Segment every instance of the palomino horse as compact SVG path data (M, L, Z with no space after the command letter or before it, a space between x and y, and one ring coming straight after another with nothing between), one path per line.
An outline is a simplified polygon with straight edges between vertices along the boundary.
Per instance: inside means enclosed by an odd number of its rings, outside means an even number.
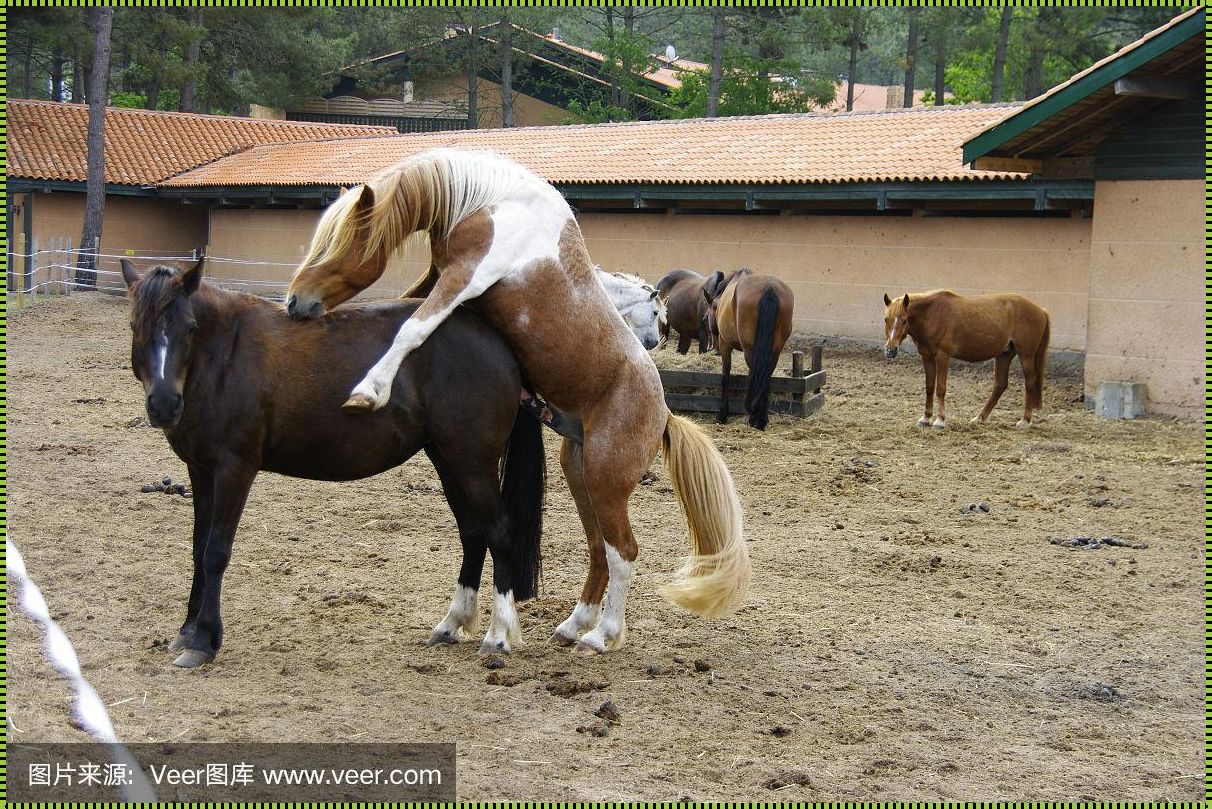
M945 400L949 361L951 357L970 362L995 360L995 383L988 401L973 422L984 422L1007 387L1010 362L1015 355L1019 356L1025 384L1024 413L1017 426L1030 427L1033 409L1041 408L1046 359L1050 338L1050 319L1047 311L1022 296L1009 292L966 297L948 290L902 296L894 300L885 294L886 355L893 359L906 335L912 338L922 358L925 374L925 411L917 423L922 427L930 426L935 392L938 398L938 415L933 421L933 428L942 429L946 426Z
M768 422L770 381L781 353L791 332L794 300L790 287L776 277L753 275L749 269L739 269L726 278L723 273L717 271L707 281L702 292L710 307L718 335L718 344L722 359L722 402L718 421L725 424L729 415L731 352L738 347L743 351L749 369L745 408L750 426L764 430Z
M388 258L413 232L429 232L432 254L431 272L413 289L430 291L426 300L400 330L391 349L358 384L345 407L369 411L387 404L397 367L464 301L485 317L508 340L530 380L552 406L584 421L584 443L565 440L560 459L589 542L589 574L577 605L551 638L559 644L575 644L585 653L601 653L623 643L625 603L637 550L628 515L628 498L661 447L674 490L688 520L693 553L664 592L671 601L701 615L717 615L739 606L747 589L749 570L739 498L720 453L695 424L668 412L656 366L632 334L595 277L581 232L569 206L554 188L523 167L493 154L437 149L407 159L339 198L321 217L310 248L287 291L287 312L295 317L317 317L366 288L383 273Z
M708 305L702 292L707 279L697 272L685 268L671 271L660 278L656 287L665 301L668 311L667 322L662 331L662 342L668 339L670 328L677 330L679 337L677 348L678 353L687 355L693 338L698 337L700 355L712 346L713 335L708 323Z
M639 277L624 273L611 273L595 266L596 275L610 299L612 305L616 308L628 327L636 336L647 351L657 347L662 337L662 328L666 328L666 307L657 290Z
M145 388L147 414L152 425L163 429L172 449L187 464L193 491L193 579L185 622L170 648L182 651L175 664L189 668L211 661L221 645L220 588L247 495L259 470L315 480L361 479L398 466L423 448L434 464L457 522L464 557L450 611L434 630L428 642L453 642L479 622L476 601L486 549L493 555L494 613L482 650L507 651L520 634L511 599L536 595L545 464L539 422L519 413L520 369L504 341L472 312L458 312L400 369L391 406L369 416L353 417L338 408L362 370L388 347L398 328L420 305L416 300L349 309L322 322L294 322L282 316L281 308L261 299L201 284L201 263L183 274L158 266L142 277L123 259L123 275L130 289L132 340L131 368ZM330 540L316 536L317 547Z

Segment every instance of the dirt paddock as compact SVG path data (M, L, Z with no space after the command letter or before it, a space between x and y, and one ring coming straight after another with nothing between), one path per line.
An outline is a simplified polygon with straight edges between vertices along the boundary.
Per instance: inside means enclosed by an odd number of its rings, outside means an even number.
M377 478L342 485L263 475L251 493L224 588L225 645L214 664L192 672L174 669L162 644L180 625L189 584L190 501L141 491L142 484L187 473L159 432L145 425L141 388L130 373L126 303L121 298L81 295L29 303L9 316L9 530L125 741L457 741L460 799L1194 800L1203 797L1203 449L1199 424L1170 420L1102 421L1083 409L1077 377L1049 377L1042 423L1017 431L1023 389L1018 373L987 426L969 426L992 384L991 371L953 366L947 432L919 430L922 370L913 356L889 362L873 349L826 349L826 407L808 420L774 416L767 432L700 421L729 461L745 506L754 577L747 607L727 618L701 621L666 604L656 592L687 552L685 527L663 471L631 500L640 557L628 610L628 644L615 654L587 660L544 642L575 601L585 572L585 544L549 436L544 595L521 608L526 644L491 672L471 644L432 649L418 645L445 611L457 570L459 542L435 475L423 456ZM8 741L84 740L70 722L68 690L41 658L37 634L27 619L9 620ZM659 364L712 368L719 360L654 351ZM1086 536L1148 545L1069 548L1049 542ZM620 711L615 724L594 715L606 698Z

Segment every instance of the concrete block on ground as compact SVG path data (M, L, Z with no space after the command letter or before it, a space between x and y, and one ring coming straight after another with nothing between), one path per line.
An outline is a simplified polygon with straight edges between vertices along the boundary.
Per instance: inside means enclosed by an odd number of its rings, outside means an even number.
M1094 411L1097 415L1109 418L1126 419L1135 419L1144 414L1146 401L1146 384L1141 382L1115 381L1104 381L1099 384L1094 407Z

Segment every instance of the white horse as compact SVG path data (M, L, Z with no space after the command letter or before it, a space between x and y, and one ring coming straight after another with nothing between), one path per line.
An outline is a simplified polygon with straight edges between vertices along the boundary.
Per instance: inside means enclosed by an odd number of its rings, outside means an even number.
M666 307L656 288L637 276L624 273L610 273L595 265L595 272L612 303L630 329L634 333L646 350L656 348L660 342L661 326L666 322L667 314Z

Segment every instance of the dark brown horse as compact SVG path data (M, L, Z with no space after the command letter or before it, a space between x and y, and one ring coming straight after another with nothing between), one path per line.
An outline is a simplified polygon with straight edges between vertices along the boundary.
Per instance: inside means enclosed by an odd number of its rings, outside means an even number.
M339 410L350 388L378 358L420 302L400 301L340 311L321 321L292 321L272 302L201 284L201 263L184 273L157 266L142 277L125 259L121 262L131 301L132 369L144 387L150 424L163 430L173 450L187 464L193 491L193 579L185 622L171 648L182 651L175 664L189 668L211 661L221 645L220 588L246 498L259 469L314 480L354 480L389 471L423 449L434 464L457 522L464 558L451 608L428 642L453 642L474 631L478 616L476 600L486 550L492 552L495 599L492 623L481 650L507 651L519 633L512 602L536 595L544 474L543 448L537 420L519 414L520 370L510 350L497 334L468 310L457 311L399 370L390 406L372 414L352 416ZM330 540L316 536L317 547Z
M708 325L708 306L703 294L703 288L707 279L697 272L686 269L678 269L665 274L657 283L656 287L667 308L667 319L661 326L662 344L668 340L671 326L679 335L677 350L680 354L687 354L693 339L697 336L699 344L699 353L703 353L712 347L712 334Z
M1030 427L1033 409L1041 408L1047 351L1050 339L1050 319L1047 311L1022 296L1009 292L966 297L949 290L902 296L894 300L884 295L885 311L886 355L893 359L905 337L911 336L922 358L925 374L925 410L917 425L930 427L935 393L938 397L938 415L933 421L933 428L942 429L946 427L945 398L950 357L972 362L995 360L995 385L984 408L972 421L984 422L1007 387L1010 362L1015 355L1019 356L1025 384L1024 414L1017 427Z
M764 430L768 422L770 379L792 329L794 296L789 287L779 279L768 276L753 275L750 269L739 269L727 277L721 272L714 273L704 286L703 294L710 307L722 360L722 402L717 421L725 424L729 415L731 352L739 347L743 352L749 369L745 408L751 426Z

